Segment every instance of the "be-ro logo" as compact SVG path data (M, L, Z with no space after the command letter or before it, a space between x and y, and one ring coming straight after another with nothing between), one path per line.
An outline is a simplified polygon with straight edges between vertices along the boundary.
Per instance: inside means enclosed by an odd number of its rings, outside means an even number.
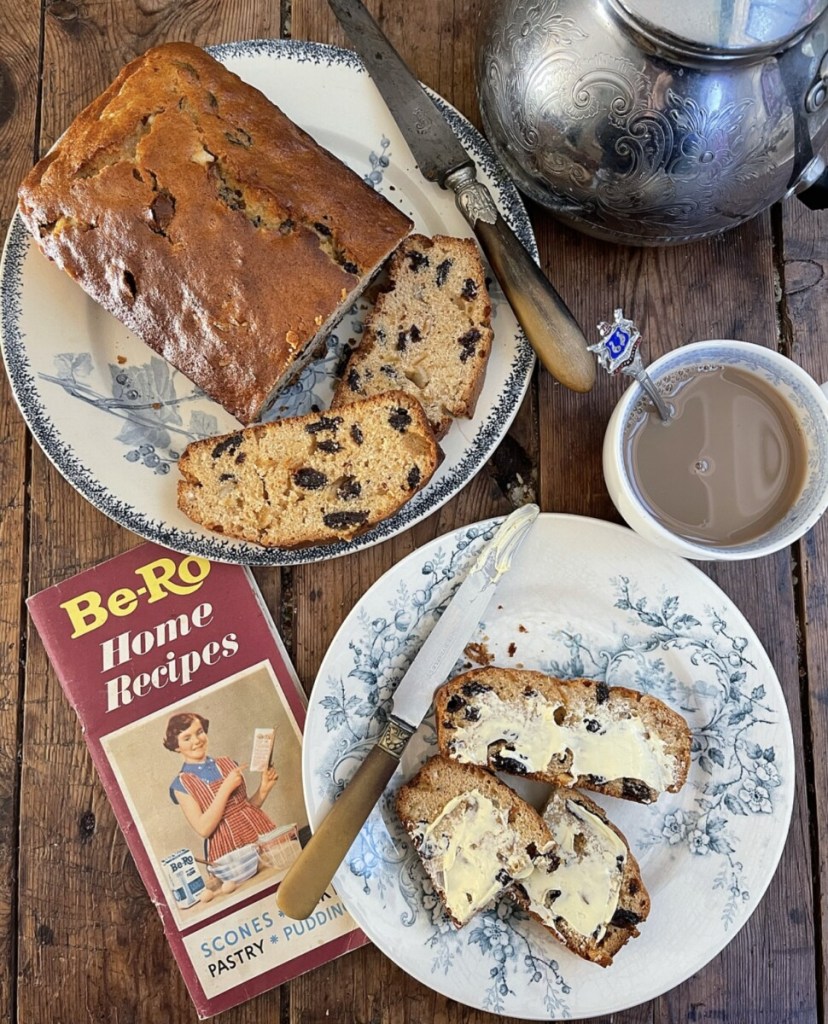
M60 607L66 611L73 628L71 638L75 639L102 626L110 616L125 617L137 609L142 599L146 598L148 605L161 600L170 594L185 595L193 593L199 589L209 573L211 566L208 560L188 555L177 564L172 558L163 557L135 569L135 573L144 583L135 589L124 587L115 589L106 598L97 591L91 590L62 603Z

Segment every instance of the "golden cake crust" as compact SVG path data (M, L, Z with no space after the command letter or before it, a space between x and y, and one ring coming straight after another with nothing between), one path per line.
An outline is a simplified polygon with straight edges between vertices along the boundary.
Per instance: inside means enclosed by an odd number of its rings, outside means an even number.
M256 420L272 393L287 382L313 353L315 341L341 314L411 227L410 220L324 149L259 92L194 45L173 43L155 47L126 66L110 87L78 116L54 149L33 168L18 191L21 216L43 252L74 277L91 296L244 423Z

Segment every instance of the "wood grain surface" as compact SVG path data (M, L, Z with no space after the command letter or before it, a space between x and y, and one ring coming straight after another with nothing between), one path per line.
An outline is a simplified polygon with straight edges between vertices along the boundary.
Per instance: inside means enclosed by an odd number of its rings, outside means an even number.
M100 514L62 479L27 433L3 375L0 411L0 631L0 1019L26 1022L189 1022L197 1019L150 903L95 774L78 725L25 613L25 597L139 543L138 539ZM781 680L793 724L798 785L790 832L781 864L756 912L721 954L677 989L651 1002L604 1019L614 1023L809 1024L823 1020L826 997L823 958L828 910L828 842L822 841L828 806L828 570L824 521L802 542L770 558L705 568L742 610L765 646ZM736 337L779 348L821 380L828 380L828 244L823 237L828 217L790 202L717 239L673 248L633 249L597 242L562 227L539 208L530 207L545 270L588 333L619 304L641 324L649 357L696 338ZM6 0L0 12L0 225L4 232L14 211L16 186L30 165L129 59L161 40L184 39L201 45L257 37L310 39L347 45L324 0ZM545 509L619 521L603 483L600 453L605 423L625 384L602 376L590 396L572 394L539 369L509 434L488 464L453 500L420 524L390 541L331 563L255 572L307 690L341 620L377 578L406 554L449 529L503 512L531 498ZM463 1006L427 990L370 945L220 1017L228 1023L492 1024L500 1018ZM473 71L476 34L487 0L370 0L369 6L413 71L479 126ZM675 921L675 942L681 943L682 921Z

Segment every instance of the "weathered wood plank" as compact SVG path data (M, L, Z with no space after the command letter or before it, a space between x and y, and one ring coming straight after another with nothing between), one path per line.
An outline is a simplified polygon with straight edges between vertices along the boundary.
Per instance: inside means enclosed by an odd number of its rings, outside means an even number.
M474 62L476 27L486 8L485 0L454 0L437 4L410 4L369 0L366 5L417 77L451 103L479 128L480 124L474 80ZM293 38L318 40L347 48L353 47L327 5L316 0L294 0L292 7L291 31Z
M64 699L38 638L32 633L27 660L20 833L20 945L18 1014L20 1020L76 1020L195 1021L197 1017L161 930L160 920L146 894L89 759L76 718ZM140 6L113 0L92 5L52 4L46 10L41 152L46 149L79 110L110 82L122 64L155 43L181 38L201 44L273 34L279 29L279 0L253 5L214 2ZM39 450L35 451L32 470L31 561L30 591L35 592L138 543L138 539L99 514L60 478ZM243 1011L226 1015L226 1020L265 1020L280 1015L281 993L277 990ZM27 23L37 25L38 15L32 12Z
M14 1019L16 994L18 907L18 835L20 771L20 734L22 727L22 662L25 657L25 583L28 575L26 521L30 439L13 399L5 373L0 382L0 477L3 481L3 496L0 505L0 1019ZM9 0L4 9L4 29L0 52L0 157L4 171L0 184L0 232L4 238L15 207L17 183L32 162L36 123L39 59L38 4L28 0Z
M824 955L828 944L828 843L824 840L828 818L828 767L822 754L828 740L828 521L824 517L798 545L797 568L801 614L801 684L805 715L804 747L807 773L806 786L811 815L810 837L812 845L814 879L819 901L814 909L813 919L809 916L800 924L803 935L816 930L816 943L823 956L818 975L820 1008L823 1019L828 1005L828 978L825 971ZM788 355L820 382L828 381L828 305L828 244L826 240L828 213L810 211L793 199L783 206L783 260L782 283L784 298L783 337Z
M575 240L567 229L552 229L554 251L572 251L572 257L561 261L561 289L588 330L620 304L644 331L643 354L646 363L676 345L705 338L734 337L776 347L777 333L774 290L775 272L769 214L728 235L688 246L655 250L600 246L587 238ZM806 797L800 786L787 850L770 890L738 940L690 981L657 1003L654 1019L788 1020L795 1004L799 1013L815 1013L814 952L804 940L812 914L811 891L802 882L810 876ZM544 375L541 380L542 408L549 414L541 418L541 496L545 507L621 521L604 487L601 466L602 429L627 382L602 376L588 400L566 392ZM785 552L745 565L706 566L706 570L743 611L772 657L790 708L797 751L801 751L795 606L789 555ZM771 959L782 966L786 977L770 980L767 965ZM588 288L577 287L585 265L592 270ZM763 942L768 933L774 936L772 951ZM796 772L802 778L802 759L798 754Z

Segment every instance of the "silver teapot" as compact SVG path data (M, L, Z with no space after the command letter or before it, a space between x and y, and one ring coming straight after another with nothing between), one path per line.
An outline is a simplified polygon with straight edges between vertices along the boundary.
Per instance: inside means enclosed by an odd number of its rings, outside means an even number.
M574 228L611 241L637 245L682 243L716 234L748 220L778 200L796 194L812 208L828 206L828 171L818 152L828 132L828 0L494 0L482 21L476 74L483 126L490 142L522 191Z

